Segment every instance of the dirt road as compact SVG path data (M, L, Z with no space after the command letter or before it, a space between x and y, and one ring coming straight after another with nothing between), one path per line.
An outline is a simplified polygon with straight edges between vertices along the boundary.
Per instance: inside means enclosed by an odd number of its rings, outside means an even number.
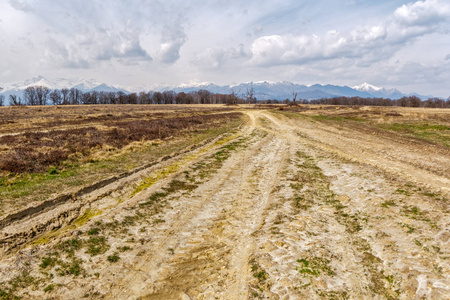
M406 141L387 136L379 136L353 128L330 127L306 118L290 118L280 113L254 110L245 112L251 117L248 126L225 142L215 144L179 159L175 165L170 161L149 171L140 187L129 183L99 199L90 202L89 211L94 217L77 227L69 227L56 237L23 249L1 261L0 274L7 280L22 280L9 292L28 298L77 299L82 297L116 299L417 299L450 299L450 222L448 205L450 181L450 155L442 149L430 157L427 146L412 147Z

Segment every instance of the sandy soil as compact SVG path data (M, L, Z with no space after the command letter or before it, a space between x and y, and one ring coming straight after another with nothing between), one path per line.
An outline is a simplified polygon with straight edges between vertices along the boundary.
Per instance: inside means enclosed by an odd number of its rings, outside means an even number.
M110 187L111 191L94 194L82 207L86 220L62 223L61 228L30 239L22 248L6 251L0 263L1 291L27 298L72 299L86 298L129 299L450 299L450 219L449 215L450 157L444 149L431 154L432 146L375 134L351 127L331 127L307 118L289 118L279 113L255 110L247 112L252 122L240 132L222 141L218 140L194 151L163 162ZM144 190L136 194L136 187L143 179L147 184Z

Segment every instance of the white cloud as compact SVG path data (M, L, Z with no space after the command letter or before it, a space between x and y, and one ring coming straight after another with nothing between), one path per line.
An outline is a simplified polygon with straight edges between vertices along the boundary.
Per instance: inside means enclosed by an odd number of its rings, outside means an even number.
M437 0L428 0L402 6L395 11L393 17L386 19L384 23L372 26L361 26L347 33L334 30L329 31L322 36L312 35L279 35L263 36L255 40L251 46L252 62L257 65L264 66L290 64L304 64L320 60L345 59L354 59L354 63L366 66L372 63L389 59L396 51L410 43L416 38L426 34L439 31L437 27L447 25L445 21L449 19L450 13L449 5Z
M242 62L242 60L248 58L249 54L245 50L244 44L240 44L236 47L232 47L226 48L222 47L206 48L202 53L198 53L192 61L192 63L197 65L204 69L211 70L216 70L222 67L227 64L231 61L238 62Z
M21 11L28 12L29 12L34 10L32 5L31 5L30 1L18 0L9 0L9 4L14 8Z
M132 64L141 61L152 61L151 57L141 46L139 40L139 33L131 31L115 32L108 30L91 30L86 28L73 37L69 39L59 35L49 38L43 62L47 65L52 64L56 67L59 65L70 68L86 68L93 67L104 61L116 60L124 64Z
M426 0L424 1L419 1L412 3L405 4L398 8L394 13L395 18L398 22L408 26L423 26L428 27L433 24L439 23L449 19L450 17L450 4L441 0Z
M176 62L180 57L180 50L186 41L187 37L182 26L178 23L166 25L163 31L160 49L159 59L164 63L170 64Z
M275 64L304 64L313 61L346 58L363 58L371 60L373 59L370 54L383 43L387 36L386 28L379 26L374 26L372 27L360 27L349 33L345 34L335 30L327 32L324 36L320 37L316 35L303 35L297 36L289 35L281 36L277 35L271 36L266 36L256 39L251 46L252 58L253 63L260 65Z

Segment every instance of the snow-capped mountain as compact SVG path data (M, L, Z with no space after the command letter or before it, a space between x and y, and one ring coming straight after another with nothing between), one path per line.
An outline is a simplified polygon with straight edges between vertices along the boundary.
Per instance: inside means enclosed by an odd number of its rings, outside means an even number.
M5 101L8 105L9 95L15 95L19 97L23 98L23 92L27 87L36 86L44 86L50 89L58 89L69 88L67 89L75 88L85 92L97 91L114 92L122 91L128 93L127 91L123 89L117 88L113 86L105 84L93 79L85 80L87 79L78 78L64 79L66 78L49 79L42 76L38 76L27 80L10 83L0 83L0 85L3 89L0 94L5 96Z
M221 86L213 84L202 84L201 86L195 85L193 86L183 85L175 87L166 87L160 90L173 90L177 92L186 92L195 91L200 89L204 89L214 93L221 93L225 94L230 93L231 90L240 96L245 96L253 87L254 95L258 100L278 99L276 100L292 99L293 92L297 92L297 99L305 99L309 100L327 97L346 96L350 97L354 96L367 97L374 97L369 93L355 90L347 86L323 85L318 84L310 86L296 84L287 81L277 82L261 81L259 82L250 82L231 85L227 85Z
M378 87L370 84L368 83L364 83L362 84L357 86L351 87L355 90L369 93L375 97L380 97L396 99L397 99L402 97L406 95L402 93L396 89L387 89L382 87ZM424 98L426 97L423 97L419 96L419 97Z
M23 90L30 86L43 86L47 87L51 89L56 89L69 88L76 87L84 90L88 90L96 87L102 84L94 79L87 80L79 78L69 79L60 78L54 79L49 79L42 76L38 76L24 81L18 82L1 84L4 90L13 90L11 89L19 90Z
M354 86L352 88L359 91L372 92L377 92L383 89L379 87L377 87L366 82L360 85Z
M151 91L161 91L171 90L177 92L186 92L186 93L203 89L215 93L228 94L232 91L243 98L253 88L254 96L259 100L278 99L276 100L292 99L294 91L297 94L297 100L304 99L309 100L322 98L342 96L351 97L380 97L396 99L407 96L396 89L388 89L376 86L366 83L352 87L346 86L313 84L309 86L286 81L276 82L265 81L241 83L230 85L219 85L208 82L189 82L175 86L171 85L157 84L122 88L113 86L99 82L93 79L87 80L79 78L69 79L60 78L56 79L49 79L42 76L40 76L21 82L0 84L3 89L0 94L5 96L7 105L10 93L23 98L23 90L30 86L45 86L51 89L76 88L84 92L98 91L115 92L122 91L126 93L132 92ZM427 97L414 94L423 99Z

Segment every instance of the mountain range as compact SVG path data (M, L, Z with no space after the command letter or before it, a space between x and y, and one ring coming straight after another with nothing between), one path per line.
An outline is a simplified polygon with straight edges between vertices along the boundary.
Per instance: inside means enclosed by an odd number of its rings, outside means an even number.
M145 91L161 91L172 90L178 93L196 91L203 89L215 93L229 94L232 90L239 96L245 96L249 90L253 89L255 97L259 100L278 99L276 100L292 99L293 92L297 92L297 99L304 99L309 100L323 98L342 96L353 97L379 97L397 99L404 96L415 95L423 99L431 97L414 94L405 94L396 89L388 89L371 85L367 83L352 87L346 86L314 84L310 86L292 83L287 81L275 82L264 81L243 83L232 85L217 85L213 83L206 82L202 83L187 83L176 86L150 85L146 87L130 87L126 88L118 87L99 82L93 79L87 80L79 78L71 79L57 78L59 79L48 79L42 76L38 76L31 79L19 82L9 83L0 83L0 85L3 89L0 94L5 96L6 106L8 103L8 99L11 94L23 97L23 90L31 86L45 86L51 89L76 88L84 92L100 91L111 92L116 92L121 91L125 93Z

